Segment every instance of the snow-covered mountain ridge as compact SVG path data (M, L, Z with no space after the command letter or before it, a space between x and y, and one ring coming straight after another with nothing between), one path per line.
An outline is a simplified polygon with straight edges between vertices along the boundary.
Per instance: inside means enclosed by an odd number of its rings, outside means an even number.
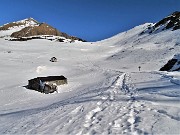
M175 30L180 29L180 13L179 11L175 11L177 12L174 12L168 16L158 22L157 23L148 25L148 28L144 31L140 34L149 33L155 33L163 31L168 29Z
M120 68L127 69L127 72L130 68L132 70L137 70L137 66L134 66L134 62L146 70L148 69L149 71L154 70L158 70L166 64L169 60L173 58L174 55L180 52L180 41L179 37L180 31L179 29L177 30L172 31L171 29L151 34L147 33L141 34L140 33L145 30L149 27L150 23L146 23L146 24L141 25L134 28L128 31L119 34L113 37L97 42L100 46L111 46L111 50L110 48L109 51L110 56L107 56L106 60L109 61L113 61L116 63L117 61L124 64L117 67L115 66L113 67L117 69Z
M40 23L34 19L32 18L28 18L23 20L11 23L6 24L0 27L0 36L3 37L12 37L9 39L14 38L11 40L16 41L25 41L27 40L25 39L30 40L32 36L33 37L41 39L45 39L41 37L44 36L55 36L50 40L55 40L63 42L67 41L65 39L69 40L70 41L81 41L85 42L85 40L79 38L74 36L71 36L63 32L61 32L55 28L45 23Z

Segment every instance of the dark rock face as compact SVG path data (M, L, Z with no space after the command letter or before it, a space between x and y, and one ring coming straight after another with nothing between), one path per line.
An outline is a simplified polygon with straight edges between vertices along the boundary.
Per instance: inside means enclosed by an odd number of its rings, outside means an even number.
M168 61L168 63L163 66L160 70L161 71L170 71L178 60L176 59L172 59Z
M175 56L170 60L166 63L168 64L166 64L159 70L162 71L179 71L180 69L180 54L175 54L177 55L173 55Z
M8 40L10 41L26 41L34 39L45 39L45 38L40 36L37 36L33 37L28 37L14 38Z
M154 25L154 29L162 25L166 26L165 27L165 29L173 28L173 30L179 29L180 27L180 12L177 11L173 13L169 16L163 19Z

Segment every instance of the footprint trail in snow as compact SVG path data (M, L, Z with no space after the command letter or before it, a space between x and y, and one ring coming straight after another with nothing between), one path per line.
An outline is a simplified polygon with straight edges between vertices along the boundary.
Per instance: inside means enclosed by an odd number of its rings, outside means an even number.
M96 108L92 110L88 113L87 114L85 118L84 129L79 133L86 134L86 133L93 134L98 134L102 133L109 134L115 134L134 133L134 134L138 133L138 130L136 130L136 119L138 119L135 114L139 111L136 107L136 106L140 107L142 105L136 101L135 100L135 95L137 90L135 88L131 81L130 75L124 73L124 74L120 75L108 89L108 90L103 93L101 97L101 101L98 102ZM123 101L124 99L124 102L117 102L119 101Z

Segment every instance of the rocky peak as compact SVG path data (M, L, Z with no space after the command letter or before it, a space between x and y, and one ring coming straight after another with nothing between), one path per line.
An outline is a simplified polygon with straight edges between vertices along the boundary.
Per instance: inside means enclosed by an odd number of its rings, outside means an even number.
M67 40L72 41L76 40L85 42L85 40L79 38L74 36L71 36L63 32L61 32L55 28L51 26L48 24L44 23L40 23L34 19L30 17L16 22L8 23L2 26L0 26L0 35L2 37L9 37L10 35L11 39L10 39L11 41L13 37L14 38L13 41L24 41L28 39L28 40L33 39L41 38L41 36L57 36L58 41L60 38L62 42L64 39L69 39ZM2 31L4 32L1 33L1 31Z
M2 31L3 31L1 35L1 32L0 35L2 37L9 36L12 38L18 38L13 40L16 41L17 41L21 40L22 42L22 37L24 42L24 38L28 39L32 39L28 37L34 37L39 38L36 36L56 36L71 40L76 40L85 42L86 41L77 37L71 36L63 32L61 32L55 28L45 23L40 23L34 19L32 18L27 18L19 21L6 24L0 27L0 32ZM6 35L3 35L3 33L6 33Z
M168 16L163 19L155 24L154 27L156 29L161 27L164 26L163 30L164 28L164 30L167 29L173 28L171 29L175 30L180 29L180 12L177 11Z
M34 19L30 17L31 18L27 18L23 20L16 22L18 23L22 23L26 25L28 25L28 24L33 26L34 25L38 25L40 23Z

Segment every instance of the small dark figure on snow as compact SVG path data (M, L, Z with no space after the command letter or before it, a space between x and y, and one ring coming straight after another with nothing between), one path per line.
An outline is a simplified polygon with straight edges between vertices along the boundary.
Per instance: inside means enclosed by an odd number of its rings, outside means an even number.
M141 67L142 66L137 67L139 68L139 72L141 68Z

